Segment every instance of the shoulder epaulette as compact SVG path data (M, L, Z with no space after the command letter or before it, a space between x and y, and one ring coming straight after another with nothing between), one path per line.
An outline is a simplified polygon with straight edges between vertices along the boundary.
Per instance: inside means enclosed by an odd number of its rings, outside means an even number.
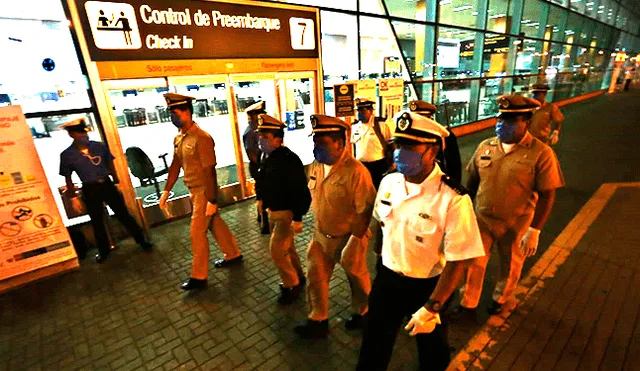
M464 195L469 194L469 191L455 179L445 174L445 175L442 176L441 181L445 184L451 188L457 193L460 195Z

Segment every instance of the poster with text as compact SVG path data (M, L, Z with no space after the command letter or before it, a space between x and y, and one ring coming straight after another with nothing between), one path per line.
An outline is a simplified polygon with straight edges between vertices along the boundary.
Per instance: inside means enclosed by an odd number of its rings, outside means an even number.
M393 121L394 116L400 112L403 108L404 98L404 80L400 78L394 78L392 79L380 79L380 84L381 110L380 108L381 117L386 117L386 122L394 133L395 129L395 124Z
M31 271L72 259L77 259L69 234L63 223L35 147L32 135L20 106L0 107L0 281Z

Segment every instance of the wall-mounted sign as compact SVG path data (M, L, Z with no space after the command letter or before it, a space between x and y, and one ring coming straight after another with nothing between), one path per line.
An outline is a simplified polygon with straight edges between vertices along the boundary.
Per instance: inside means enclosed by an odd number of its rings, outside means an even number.
M119 1L95 1L75 0L92 60L97 61L189 59L258 58L318 58L317 11L243 3L233 3L209 1L141 0Z
M505 36L497 36L493 37L485 38L483 53L492 53L490 54L499 53L508 53L510 47L509 42L509 38ZM460 57L472 57L474 53L475 45L475 40L465 40L460 43Z
M342 84L340 85L334 85L334 93L335 115L337 117L350 117L354 115L354 84Z
M0 281L24 274L41 268L76 259L76 254L69 235L60 215L36 150L31 131L20 106L0 107Z

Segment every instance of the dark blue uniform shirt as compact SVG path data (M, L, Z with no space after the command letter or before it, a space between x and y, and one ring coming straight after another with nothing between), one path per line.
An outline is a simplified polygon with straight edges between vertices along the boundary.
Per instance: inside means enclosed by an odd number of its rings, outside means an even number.
M83 183L97 182L95 181L109 177L109 163L115 158L103 143L90 141L88 146L89 154L87 155L82 154L73 144L61 153L60 166L60 175L65 176L70 176L75 171Z

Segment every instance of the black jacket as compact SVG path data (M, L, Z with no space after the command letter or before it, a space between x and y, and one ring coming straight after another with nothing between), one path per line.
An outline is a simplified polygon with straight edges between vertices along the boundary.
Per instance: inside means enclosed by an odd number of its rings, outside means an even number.
M262 200L264 210L268 208L273 211L289 210L293 212L293 221L301 221L303 216L308 212L311 202L311 195L307 183L304 167L299 157L287 147L282 146L276 149L267 157L263 157L258 175L259 179L256 183L256 188L257 198Z

